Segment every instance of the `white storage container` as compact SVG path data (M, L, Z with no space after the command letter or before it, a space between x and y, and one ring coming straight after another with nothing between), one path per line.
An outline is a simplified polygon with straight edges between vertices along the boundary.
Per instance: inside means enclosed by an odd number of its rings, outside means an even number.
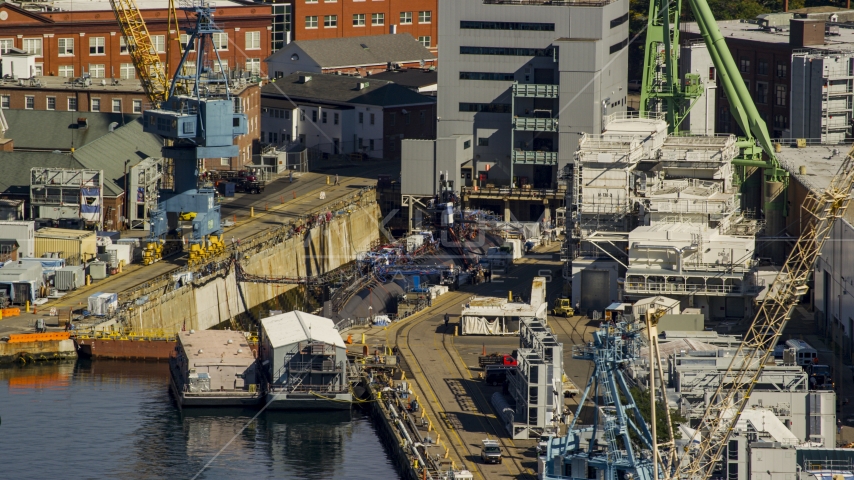
M117 307L117 293L107 293L99 292L92 295L88 298L88 309L91 314L98 316L106 316L114 312Z
M89 266L90 275L93 280L99 280L107 278L107 266L106 262L100 262L91 262Z

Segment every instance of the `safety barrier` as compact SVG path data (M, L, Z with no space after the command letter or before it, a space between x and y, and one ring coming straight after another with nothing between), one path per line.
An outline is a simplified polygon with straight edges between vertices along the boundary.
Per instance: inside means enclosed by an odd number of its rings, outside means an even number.
M0 311L3 315L0 318L5 318L9 317L18 316L20 315L20 308L5 308Z
M13 334L9 335L8 343L22 343L48 341L55 341L68 340L70 337L70 333L66 332L50 332L46 333L20 334Z

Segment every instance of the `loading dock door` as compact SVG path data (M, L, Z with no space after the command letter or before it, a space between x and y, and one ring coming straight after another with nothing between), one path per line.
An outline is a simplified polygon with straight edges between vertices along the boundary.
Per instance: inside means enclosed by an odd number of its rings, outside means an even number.
M610 294L610 272L601 270L583 270L581 273L581 299L580 303L581 309L588 312L595 310L604 314L605 308L611 303Z
M745 314L745 309L744 298L738 297L726 297L726 318L744 318Z

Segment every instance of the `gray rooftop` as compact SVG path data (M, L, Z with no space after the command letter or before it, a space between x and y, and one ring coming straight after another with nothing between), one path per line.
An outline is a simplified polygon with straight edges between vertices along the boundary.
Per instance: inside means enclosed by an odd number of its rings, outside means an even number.
M438 80L438 71L434 69L433 70L425 69L400 69L377 73L370 75L371 80L376 79L390 81L408 87L423 87L437 84Z
M63 150L68 151L72 148L79 148L108 133L111 124L115 122L118 127L129 123L140 116L117 113L78 112L35 110L3 110L10 127L5 136L14 140L14 149L37 150ZM78 128L78 118L87 118L88 128Z
M793 148L789 146L783 146L782 151L776 155L781 164L794 178L814 192L821 192L829 185L830 181L837 173L847 151L848 146L842 145L837 146L831 145L811 145L804 148ZM805 174L800 173L800 167L805 167ZM838 152L834 156L834 148Z
M267 59L289 58L292 54L296 46L323 68L328 68L367 65L379 65L391 62L410 62L424 60L435 60L435 56L426 48L409 34L390 34L384 35L324 39L320 40L296 40Z
M732 39L767 43L785 47L789 47L789 35L788 26L784 27L783 31L772 32L763 30L755 23L750 23L739 20L717 21L717 23L723 36L727 39ZM803 47L807 49L832 50L849 50L854 49L854 29L848 28L839 28L839 36L825 36L825 45ZM683 23L681 31L699 35L700 33L696 23Z
M69 154L65 153L37 152L0 152L0 169L3 173L0 177L0 193L18 195L29 195L31 169L35 167L58 168L73 168L77 169L85 168Z
M376 79L372 77L361 78L339 75L296 72L296 73L274 81L262 87L262 96L271 97L287 97L293 100L306 100L315 102L366 104L387 107L435 103L434 99L392 82ZM300 76L310 76L311 80L305 83L300 82ZM360 89L356 86L360 83L368 83L367 87Z

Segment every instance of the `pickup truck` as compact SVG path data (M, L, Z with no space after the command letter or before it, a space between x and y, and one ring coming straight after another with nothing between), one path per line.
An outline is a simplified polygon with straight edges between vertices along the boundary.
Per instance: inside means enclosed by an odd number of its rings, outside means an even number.
M265 188L265 183L255 180L250 180L247 178L242 178L237 180L235 187L236 192L246 193L259 194L263 192ZM255 178L254 176L250 178Z
M481 460L485 463L502 463L502 456L499 444L497 440L486 439L482 440L481 455Z
M514 366L518 365L516 358L512 355L496 353L480 356L478 360L480 368L484 368L489 365L495 365Z

